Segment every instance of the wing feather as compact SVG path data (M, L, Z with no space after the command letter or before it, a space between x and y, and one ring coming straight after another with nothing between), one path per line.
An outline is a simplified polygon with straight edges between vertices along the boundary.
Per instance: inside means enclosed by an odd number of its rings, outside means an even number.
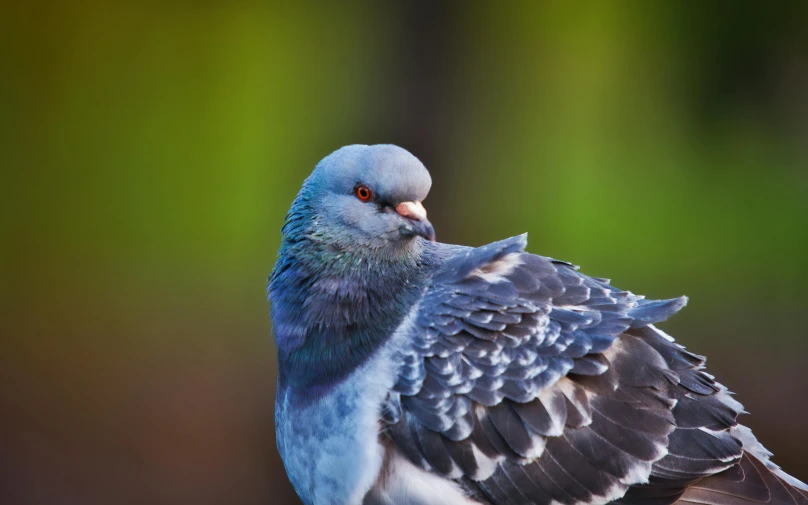
M398 379L383 416L384 433L414 465L456 481L471 496L491 505L643 503L731 503L719 500L735 485L741 496L760 503L767 493L790 497L797 505L804 496L788 485L764 453L761 457L746 454L736 419L742 408L703 368L704 358L687 351L654 326L683 308L687 299L650 300L610 286L608 280L585 276L568 263L524 253L524 235L478 248L453 248L405 326Z

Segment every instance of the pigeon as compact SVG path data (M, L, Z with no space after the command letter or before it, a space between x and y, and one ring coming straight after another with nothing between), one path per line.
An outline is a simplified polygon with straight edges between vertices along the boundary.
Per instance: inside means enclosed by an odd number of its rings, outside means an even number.
M737 422L744 407L704 369L705 358L687 351L656 325L682 309L688 299L651 300L614 287L609 280L583 275L573 264L525 252L526 234L475 248L439 243L422 202L432 186L429 172L415 156L395 145L350 145L331 153L316 166L293 202L282 229L282 244L267 287L279 366L275 412L277 447L292 485L305 505L523 505L808 504L808 486L781 470L748 428Z

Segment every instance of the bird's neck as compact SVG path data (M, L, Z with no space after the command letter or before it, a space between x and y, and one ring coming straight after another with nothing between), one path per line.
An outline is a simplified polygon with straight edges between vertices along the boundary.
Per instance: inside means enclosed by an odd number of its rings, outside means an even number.
M374 251L345 249L336 242L308 236L299 240L285 240L270 281L269 291L272 308L273 328L279 353L280 381L286 385L300 389L327 390L364 362L385 343L421 295L428 266L425 253L419 249L394 261Z

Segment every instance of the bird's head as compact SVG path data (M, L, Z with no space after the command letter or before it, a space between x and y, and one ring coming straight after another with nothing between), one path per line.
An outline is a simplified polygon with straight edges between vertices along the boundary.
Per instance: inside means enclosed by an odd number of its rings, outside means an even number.
M289 211L283 230L283 243L268 287L272 310L273 327L286 379L306 383L323 383L334 380L362 361L401 321L420 295L424 280L422 267L428 263L428 240L434 241L435 235L422 204L431 186L431 177L421 162L404 149L391 145L354 145L341 148L323 159L304 183Z
M404 248L416 242L417 236L434 242L435 234L422 203L431 187L431 177L422 163L405 149L392 145L352 145L341 148L323 159L305 182L290 211L290 220L303 219L307 221L305 227L311 236L345 248L365 248L385 253Z

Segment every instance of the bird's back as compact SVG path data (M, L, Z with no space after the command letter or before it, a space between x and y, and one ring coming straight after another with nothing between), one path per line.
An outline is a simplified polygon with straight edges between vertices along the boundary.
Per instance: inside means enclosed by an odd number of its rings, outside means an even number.
M690 503L808 503L805 485L781 471L768 459L769 454L736 419L744 409L704 368L704 358L689 352L654 325L684 307L685 299L649 301L577 272L571 265L522 252L525 239L518 237L476 249L456 251L436 275L404 331L412 344L404 357L398 381L390 396L384 434L395 459L403 455L415 467L454 482L479 503L498 505L617 503L624 505ZM413 488L423 476L410 471ZM392 483L401 478L389 474Z

